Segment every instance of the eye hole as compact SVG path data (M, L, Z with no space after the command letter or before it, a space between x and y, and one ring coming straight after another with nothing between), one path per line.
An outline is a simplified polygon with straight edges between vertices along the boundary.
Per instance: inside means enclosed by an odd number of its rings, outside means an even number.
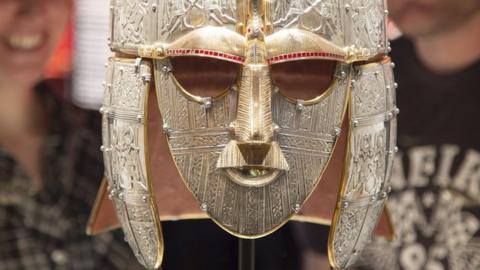
M273 83L277 86L282 94L292 99L311 100L321 95L329 88L332 83L337 62L328 60L305 60L303 61L294 61L276 64L271 66L271 71Z
M204 97L217 97L221 95L231 86L236 82L237 77L240 68L238 64L211 58L195 57L173 57L171 61L173 68L173 73L176 79L185 90L192 95Z

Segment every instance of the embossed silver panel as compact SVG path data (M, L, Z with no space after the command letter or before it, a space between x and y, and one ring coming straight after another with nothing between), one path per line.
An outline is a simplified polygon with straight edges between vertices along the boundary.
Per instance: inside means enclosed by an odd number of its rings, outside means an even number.
M345 17L345 10L342 6L342 1L334 0L308 1L304 0L294 0L290 1L272 1L271 7L271 21L275 32L290 28L296 28L301 29L315 33L336 44L343 47L346 43L344 30L345 26L344 15Z
M339 65L336 75L337 79L329 91L316 102L310 105L299 106L277 92L273 94L271 106L273 122L279 126L275 140L285 156L289 169L272 182L262 186L246 186L233 182L217 165L220 155L232 138L229 129L230 123L237 119L237 91L231 89L224 97L212 101L207 107L204 100L193 100L187 96L170 71L171 67L168 60L157 60L155 64L155 79L161 113L164 120L164 127L173 157L182 176L189 189L194 195L202 209L227 231L240 237L249 238L259 237L277 229L295 213L299 211L305 200L317 184L330 157L339 132L346 106L349 84L350 65Z
M109 195L113 202L126 239L138 260L148 269L154 269L160 266L163 254L163 240L160 225L157 216L154 198L150 191L151 190L146 162L145 149L145 106L150 84L151 69L148 63L133 59L111 58L108 65L103 106L101 110L103 114L103 144L102 149L104 154L105 172L108 183Z
M221 1L215 0L142 0L112 0L111 25L111 48L117 50L128 53L136 54L140 46L153 45L155 42L168 43L181 37L196 29L208 27L218 27L235 31L237 21L236 0ZM216 31L223 31L219 28Z
M381 53L385 53L388 49L386 35L386 28L385 19L387 14L384 0L319 0L315 1L299 0L293 0L291 1L274 1L270 4L271 16L271 22L275 32L287 29L299 29L314 33L320 36L342 48L350 48L351 52L367 57Z
M236 0L228 0L224 1L214 0L204 0L200 1L184 0L159 0L158 7L161 15L158 26L158 40L167 42L177 38L192 30L208 26L221 26L231 30L235 30L237 19Z
M112 0L111 31L111 49L133 54L147 50L153 50L149 54L161 57L168 55L175 55L179 53L170 50L179 50L201 49L217 51L215 44L208 46L196 46L206 41L197 42L206 35L219 37L214 39L222 44L224 34L230 37L236 32L242 34L245 30L247 1L229 0L225 1L211 0ZM349 55L349 61L364 60L381 53L386 53L388 49L386 34L386 6L383 0L321 0L315 1L293 0L291 1L266 1L267 35L282 35L286 32L294 33L297 29L309 36L313 35L317 37L302 38L302 43L312 39L321 39L334 46L334 51ZM243 48L241 42L237 41L224 48L236 48L231 52L239 57ZM212 57L216 55L197 52L196 55L202 54ZM274 56L278 48L269 49ZM180 42L187 47L175 43L180 39L186 39Z
M350 32L346 39L347 44L351 44L357 48L361 48L367 50L366 54L374 52L382 52L386 53L388 50L388 44L386 28L386 20L387 12L385 0L345 0L345 8L346 14L345 18L346 22L346 33Z
M156 39L156 35L157 9L155 7L157 0L111 0L111 13L110 11L111 22L110 26L111 30L111 35L109 39L111 49L117 49L121 48L125 51L130 52L136 52L139 45L153 43Z
M389 188L388 180L393 160L393 155L395 147L396 119L397 111L394 100L395 89L391 72L391 65L389 61L355 67L355 74L353 78L350 105L350 117L352 126L347 151L347 165L342 185L342 189L332 228L333 232L329 240L329 248L335 267L343 269L352 265L366 244L370 241L374 229L380 218Z

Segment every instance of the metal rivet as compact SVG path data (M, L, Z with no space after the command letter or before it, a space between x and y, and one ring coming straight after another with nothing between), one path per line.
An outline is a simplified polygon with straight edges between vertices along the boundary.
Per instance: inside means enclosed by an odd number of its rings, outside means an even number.
M151 80L151 75L147 74L143 75L142 74L142 78L143 82L150 82Z
M400 110L398 107L394 109L394 113L397 115L400 114Z
M163 128L164 133L168 134L172 131L171 130L168 125L167 123L164 123L162 128Z
M299 213L301 209L301 208L300 204L295 204L294 208L293 206L293 210L295 213Z
M162 69L163 72L165 73L169 73L173 70L172 69L169 65L164 65Z
M390 63L390 64L392 68L395 68L396 66L397 65L393 62Z
M111 192L109 194L110 199L114 198L117 194L117 190L114 188L112 188Z
M207 203L202 203L200 207L201 210L205 212L208 210L208 206Z
M349 203L348 202L344 202L342 206L344 207L342 208L348 208L349 207Z
M103 144L100 148L101 153L102 152L105 152L105 148L106 149L104 145Z
M280 126L278 124L274 124L273 128L273 132L276 133L278 133L280 130Z
M394 148L394 152L397 153L398 153L399 149L396 145Z
M296 110L301 111L304 109L304 101L299 99L298 101L297 99Z
M134 68L135 66L135 72L138 73L140 72L140 67L142 59L139 57L137 57L135 61Z
M353 128L354 127L358 127L359 125L359 121L357 120L353 120L352 123Z
M207 98L203 98L202 103L203 101L203 108L207 110L211 108L213 104L212 101L213 100L209 97Z
M340 135L342 130L341 129L341 128L336 127L335 129L334 127L334 132L335 136L339 136Z
M399 85L397 85L399 84L395 82L394 84L394 88L397 89Z

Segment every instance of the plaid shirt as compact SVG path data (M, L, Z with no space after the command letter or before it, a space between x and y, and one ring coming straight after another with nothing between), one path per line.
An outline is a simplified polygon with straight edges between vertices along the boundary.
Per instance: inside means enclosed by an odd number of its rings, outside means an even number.
M44 146L42 162L44 162L43 180L44 186L40 191L36 192L27 188L32 186L30 180L12 158L6 153L0 150L0 270L36 269L34 270L67 269L141 269L128 246L123 240L120 231L106 233L96 237L90 237L85 234L86 223L103 173L103 165L100 150L100 116L96 113L84 111L60 101L54 97L44 84L38 88L39 97L44 103L51 118L51 133L48 137Z

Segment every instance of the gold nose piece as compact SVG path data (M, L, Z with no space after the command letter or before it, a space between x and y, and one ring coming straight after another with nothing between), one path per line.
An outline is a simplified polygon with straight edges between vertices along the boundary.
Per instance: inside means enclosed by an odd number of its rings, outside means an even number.
M277 142L265 143L241 143L235 140L231 140L227 145L222 152L217 162L217 168L258 169L263 169L267 170L272 169L286 171L290 170L288 164Z
M265 44L263 37L263 22L258 13L258 1L253 1L252 4L251 17L248 22L247 43L240 85L234 133L235 138L226 145L217 162L217 168L223 169L231 180L241 185L251 187L259 187L267 185L273 181L284 171L290 170L288 164L282 152L278 143L273 140L274 130L271 108L272 85Z
M248 187L260 187L268 185L277 179L283 171L289 170L288 164L277 142L267 143L240 143L235 140L233 140L228 143L218 160L217 165L217 169L223 169L227 176L234 182L240 185Z
M239 96L237 109L237 113L235 134L237 139L242 142L258 141L267 143L272 139L273 133L273 124L271 112L271 102L272 86L269 67L267 61L267 55L264 41L256 39L248 40L245 61L242 71L242 75L239 90Z

